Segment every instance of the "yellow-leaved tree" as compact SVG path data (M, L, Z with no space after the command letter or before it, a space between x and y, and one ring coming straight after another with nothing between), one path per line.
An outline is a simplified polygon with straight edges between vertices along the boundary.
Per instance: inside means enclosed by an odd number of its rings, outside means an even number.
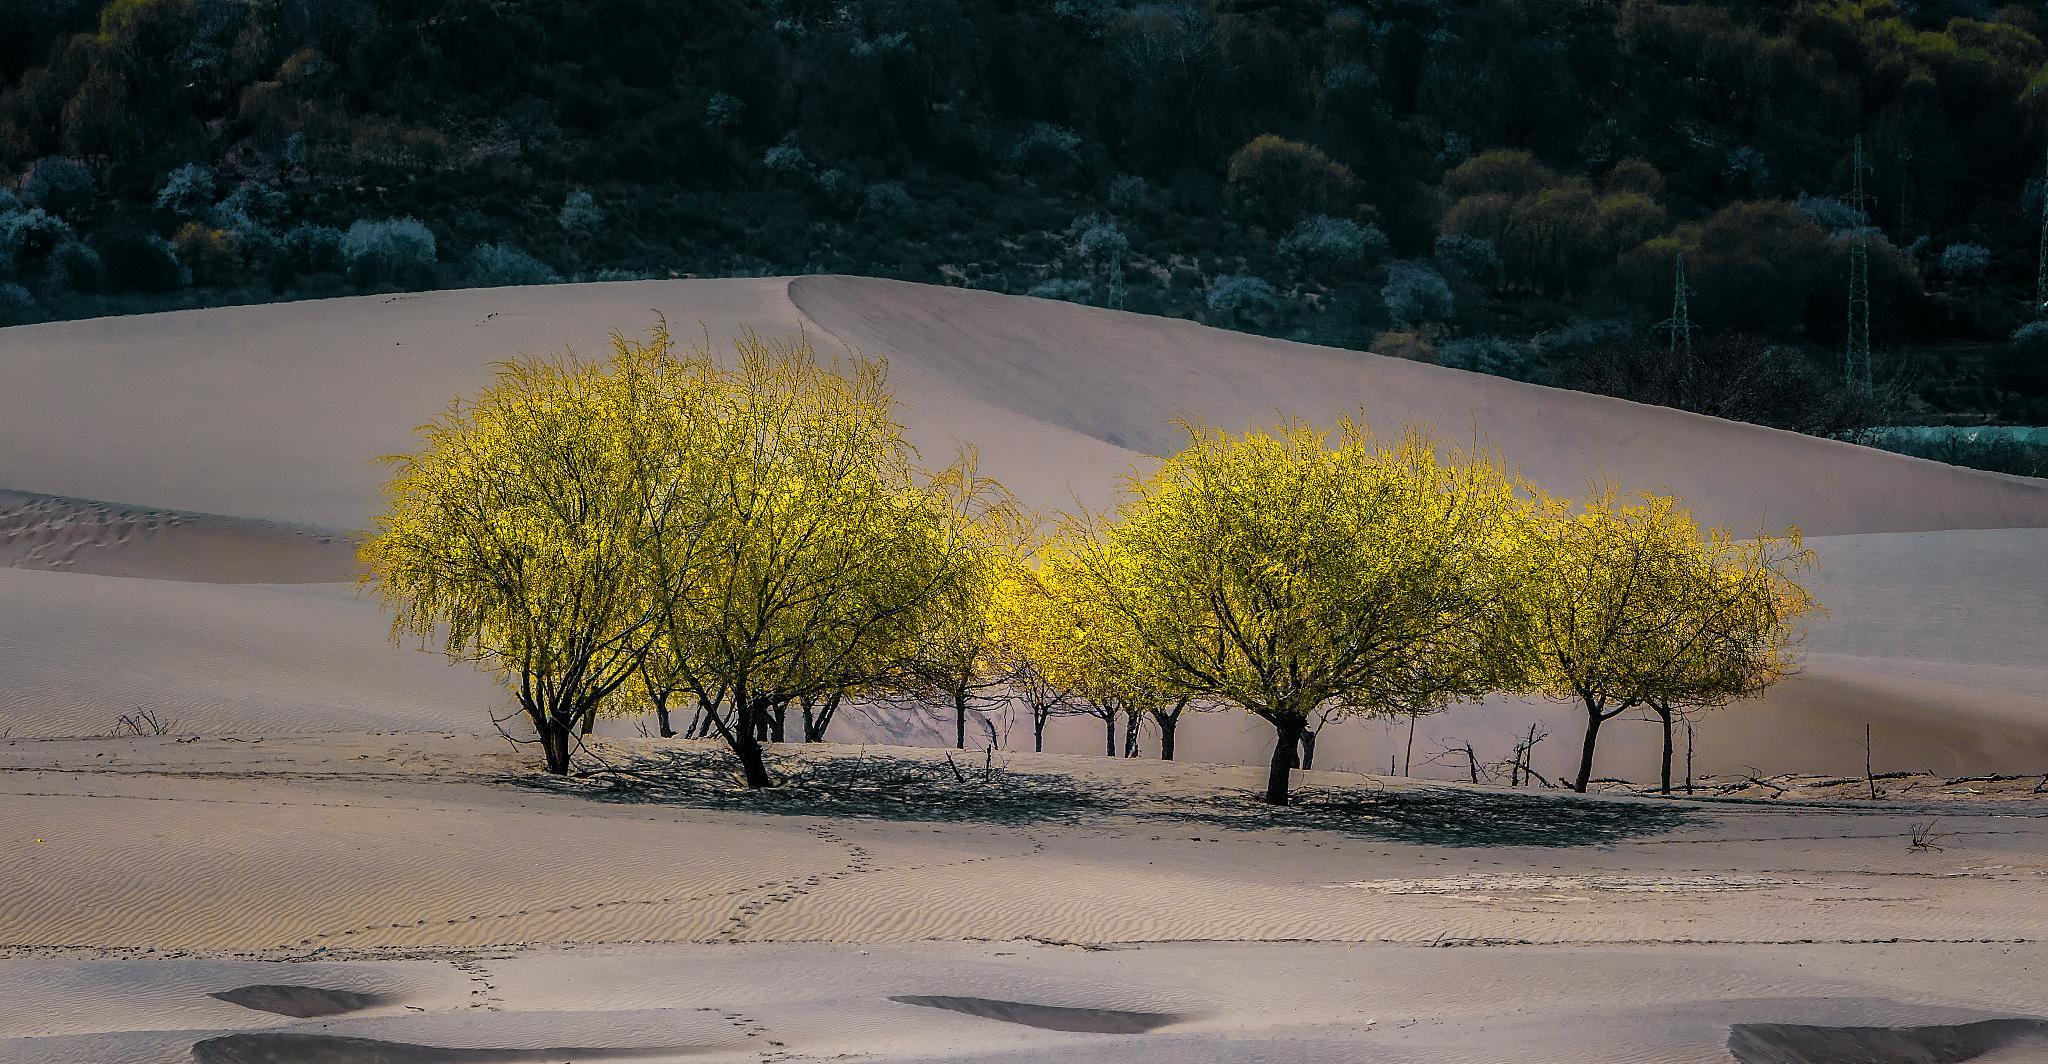
M1795 527L1777 536L1762 535L1738 542L1724 529L1710 529L1681 571L1674 591L1677 620L1668 636L1677 645L1670 664L1643 700L1662 727L1660 791L1671 793L1675 722L1689 712L1720 707L1759 695L1798 666L1797 650L1804 636L1796 622L1821 607L1796 577L1814 567L1814 557Z
M947 618L946 608L984 563L987 539L976 533L1006 501L998 485L974 475L968 461L933 473L921 469L893 414L882 362L856 356L843 363L819 360L807 339L780 342L749 335L737 340L709 416L720 443L707 454L681 454L668 475L648 476L649 498L672 505L678 518L659 524L651 537L656 613L681 685L712 711L708 722L735 752L749 788L770 785L761 745L789 704L817 705L901 676L913 651Z
M1161 759L1174 759L1179 719L1194 698L1194 692L1178 684L1133 628L1127 615L1109 606L1108 590L1095 582L1109 571L1086 564L1087 544L1073 527L1038 552L1035 575L1042 611L1040 626L1026 634L1024 658L1067 696L1069 709L1103 721L1106 756L1119 756L1119 721L1123 721L1122 755L1135 756L1138 730L1148 719L1159 729Z
M656 534L635 454L656 444L671 456L695 455L707 440L682 410L653 419L633 395L657 372L700 381L712 373L706 364L673 358L665 329L643 344L615 335L611 360L521 359L501 366L491 384L422 428L420 453L386 458L396 471L386 484L386 507L359 549L365 587L394 609L393 636L438 639L447 655L484 664L506 675L553 773L568 771L573 737L630 678L659 630L646 558Z
M609 361L523 359L504 366L491 386L422 429L422 452L396 458L385 510L361 549L366 585L395 609L394 634L438 638L450 656L489 663L507 675L554 772L567 772L574 734L602 712L666 711L678 693L695 701L700 723L729 743L751 788L770 784L761 745L792 703L824 713L849 693L897 681L986 560L986 528L1008 501L966 461L935 473L921 470L891 413L882 362L856 357L845 364L819 361L807 340L738 339L723 366L704 348L681 351L662 324L645 343L615 336Z
M994 653L1013 697L1023 702L1031 717L1035 751L1043 752L1046 727L1054 716L1073 712L1074 696L1068 672L1050 658L1064 650L1072 623L1032 566L1018 565L1010 568L995 586L991 614Z
M997 619L1004 587L1018 579L1028 522L1024 514L998 492L990 492L973 520L965 526L957 573L938 590L925 614L927 621L914 630L914 643L898 652L902 666L893 677L897 698L937 709L951 720L956 749L964 749L970 714L1006 693L1011 684L1013 660L1004 653ZM973 482L973 454L970 450L951 476Z
M1671 498L1653 494L1624 495L1606 485L1576 505L1567 500L1544 499L1524 525L1522 593L1517 598L1516 622L1506 630L1517 634L1528 663L1527 683L1550 698L1578 702L1586 716L1579 766L1571 787L1583 793L1591 780L1600 729L1606 721L1645 706L1666 720L1665 785L1669 789L1670 718L1682 708L1713 706L1758 693L1790 666L1791 622L1815 604L1791 577L1811 562L1795 531L1738 545L1721 529L1704 535L1688 511Z
M1133 477L1111 519L1074 520L1071 556L1101 608L1117 619L1169 688L1208 702L1237 706L1272 723L1276 736L1265 800L1286 805L1297 744L1312 715L1335 706L1339 713L1420 712L1494 690L1515 665L1492 636L1514 575L1509 561L1520 502L1515 482L1482 456L1439 453L1432 441L1415 432L1384 444L1348 420L1331 433L1298 424L1237 436L1190 426L1188 447L1147 476Z

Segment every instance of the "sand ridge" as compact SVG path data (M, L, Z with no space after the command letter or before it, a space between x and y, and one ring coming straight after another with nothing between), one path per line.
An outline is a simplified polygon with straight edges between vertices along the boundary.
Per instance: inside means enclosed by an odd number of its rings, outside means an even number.
M0 1062L161 1064L289 1057L335 1061L577 1059L1173 1062L1715 1061L1757 1042L1964 1038L1996 1060L2028 1059L2048 952L2048 801L2023 774L2048 770L2048 494L2040 485L1589 396L1067 304L844 277L557 286L359 298L0 329L1 419L0 622ZM658 315L718 340L746 325L887 356L909 434L934 462L967 445L1031 506L1102 505L1122 473L1173 446L1175 414L1236 428L1293 413L1320 423L1361 407L1382 428L1416 419L1454 440L1476 433L1554 491L1599 474L1688 495L1703 516L1739 528L1801 523L1822 559L1807 667L1766 699L1705 717L1696 766L1734 798L1772 792L1753 773L1828 801L1687 803L1610 797L1568 808L1536 795L1352 776L1402 755L1405 721L1343 724L1324 736L1291 822L1250 806L1272 730L1243 714L1203 714L1183 724L1180 764L1102 758L1095 721L1056 720L1042 757L1013 711L989 711L1006 750L964 770L928 745L945 737L935 716L848 710L831 746L776 753L792 785L759 797L719 791L715 748L635 737L641 721L606 721L592 747L610 773L548 781L490 723L511 709L497 680L388 635L388 618L350 585L348 539L374 511L382 455L509 353L600 352L608 330L642 331ZM1571 708L1501 699L1417 722L1417 773L1459 773L1431 752L1459 739L1496 758L1530 722L1550 727L1538 766L1568 761L1578 721ZM1607 728L1597 774L1649 778L1656 729L1622 720ZM1883 803L1844 800L1836 780L1860 770L1867 725L1878 770L1919 769ZM221 993L291 1008L364 1005L307 1020L248 1008ZM109 736L145 710L168 734Z
M355 568L353 545L345 536L269 522L0 490L0 567L183 581L239 583L321 583L349 580Z
M1450 439L1473 430L1555 490L1572 490L1593 472L1685 493L1705 516L1744 526L1799 521L1820 556L1815 590L1831 612L1811 625L1808 666L1762 701L1706 716L1697 752L1699 773L1845 772L1861 764L1863 726L1872 727L1879 769L2017 773L2048 765L2048 665L2036 637L2048 620L2048 487L1741 425L1433 367L1062 303L853 277L628 282L351 298L0 329L0 371L32 386L0 392L0 488L0 568L0 588L13 606L0 620L0 729L18 735L88 735L143 706L201 732L344 731L369 727L490 729L485 708L505 705L489 677L383 641L385 618L342 583L306 583L298 594L264 582L343 581L350 571L346 534L367 524L376 501L379 455L408 446L414 426L486 378L492 361L517 352L602 351L609 330L641 331L659 315L716 345L740 328L809 333L826 353L848 346L887 358L909 432L933 462L974 445L984 468L1040 508L1107 503L1119 475L1174 444L1178 413L1236 427L1291 413L1322 421L1362 405L1378 425L1431 422ZM1498 758L1531 722L1550 729L1538 764L1561 770L1579 722L1568 707L1505 701L1428 718L1417 727L1419 758L1456 739ZM1229 762L1260 758L1270 730L1240 718L1200 716L1184 730L1182 757ZM1381 771L1408 747L1398 722L1335 728L1318 750L1330 767ZM1655 729L1621 721L1607 735L1598 774L1642 780L1653 764ZM936 719L848 713L843 739L930 743L944 737ZM1055 724L1054 749L1088 751L1096 741L1082 722ZM60 412L88 400L102 415L87 425ZM1028 726L999 713L1010 746L1028 738Z

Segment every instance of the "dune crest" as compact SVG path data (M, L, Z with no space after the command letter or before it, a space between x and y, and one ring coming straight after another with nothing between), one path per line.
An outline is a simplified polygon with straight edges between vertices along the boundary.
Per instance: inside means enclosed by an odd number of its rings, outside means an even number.
M1124 449L1159 455L1179 448L1175 417L1189 416L1231 431L1293 415L1320 422L1361 409L1380 432L1418 423L1454 443L1476 439L1551 491L1577 494L1593 475L1612 477L1625 487L1664 491L1682 497L1701 518L1744 531L1795 524L1810 535L2048 526L2048 484L1953 467L1793 433L1377 355L1320 347L1164 319L1048 301L879 279L829 276L796 278L788 285L793 306L832 335L868 352L899 355L967 395Z
M349 580L354 567L353 546L345 537L268 522L0 490L0 567L209 583L323 583Z
M1810 667L1759 702L1711 715L1701 724L1698 771L1849 771L1861 767L1864 724L1873 725L1880 767L1960 773L2032 770L2048 752L2048 668L2035 637L2048 622L2048 587L2039 564L2048 527L2048 484L1965 470L1814 438L1449 369L1072 304L875 279L821 276L579 284L344 298L0 329L0 376L27 384L0 393L1 584L21 608L0 620L0 662L16 677L0 728L21 735L91 734L141 706L202 732L490 729L482 708L505 700L491 678L388 643L379 609L338 584L351 573L347 532L367 527L379 503L380 455L410 449L415 427L487 380L493 363L518 353L604 352L609 332L641 333L664 315L678 335L720 348L736 332L809 333L823 354L849 347L886 360L907 433L933 464L966 446L1025 503L1041 510L1112 502L1119 476L1178 446L1177 415L1235 429L1291 415L1322 423L1361 409L1381 431L1416 422L1457 443L1477 439L1552 491L1576 492L1594 475L1682 495L1701 518L1742 530L1801 525L1821 557L1816 590L1832 613L1812 626ZM1566 757L1579 722L1569 707L1495 703L1424 720L1415 761L1443 737L1467 738L1493 757L1534 719L1553 735L1538 757L1553 768ZM1199 717L1184 732L1181 757L1229 762L1262 756L1271 734L1238 715ZM1371 722L1334 729L1319 748L1319 766L1384 771L1407 736ZM842 741L937 742L933 720L898 714L848 715ZM1657 736L1641 726L1616 734L1597 771L1641 778ZM1057 723L1054 749L1100 749L1085 723ZM301 590L207 585L308 583ZM1029 734L1010 720L1011 746Z

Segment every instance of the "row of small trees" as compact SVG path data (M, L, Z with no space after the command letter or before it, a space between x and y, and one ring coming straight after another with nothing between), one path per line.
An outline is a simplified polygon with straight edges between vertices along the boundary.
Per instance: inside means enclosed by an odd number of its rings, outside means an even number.
M1740 542L1699 528L1673 500L1600 491L1580 504L1545 497L1484 454L1448 453L1416 432L1387 443L1347 421L1331 433L1298 424L1235 436L1190 425L1187 449L1130 482L1115 510L1062 516L1046 539L998 485L976 474L971 452L943 469L922 468L894 416L881 362L819 360L807 342L742 337L723 365L706 348L679 348L662 325L645 343L615 335L609 360L527 359L504 365L492 385L427 426L419 454L395 457L387 508L362 548L366 583L395 609L394 634L439 640L448 655L485 662L505 674L553 772L567 772L575 740L601 715L654 713L669 736L671 707L690 707L690 734L717 734L731 749L750 788L770 785L762 744L783 739L788 711L799 709L806 741L820 740L842 704L915 701L945 708L964 747L970 710L992 691L1028 704L1039 741L1052 713L1084 711L1105 721L1105 748L1115 754L1117 721L1155 721L1166 758L1185 710L1238 708L1269 721L1276 739L1266 799L1281 805L1309 723L1352 715L1418 714L1503 691L1577 701L1588 722L1576 788L1585 789L1601 724L1633 709L1660 715L1668 733L1677 714L1755 694L1789 667L1795 619L1814 605L1791 577L1809 561L1795 533Z

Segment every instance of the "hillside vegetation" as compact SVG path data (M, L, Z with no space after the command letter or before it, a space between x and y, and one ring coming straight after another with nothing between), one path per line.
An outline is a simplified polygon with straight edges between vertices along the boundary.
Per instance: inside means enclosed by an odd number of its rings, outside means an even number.
M1421 359L1830 435L1888 420L2048 422L2048 332L2034 298L2048 104L2048 22L2036 5L1968 0L1472 0L1222 0L1134 4L1117 0L112 0L20 0L0 29L0 320L16 321L373 290L699 274L837 271L1051 296ZM1878 385L1874 397L1841 385L1849 243L1868 238ZM1671 356L1672 267L1685 253L1698 368ZM1850 198L1852 139L1863 135L1868 203Z

